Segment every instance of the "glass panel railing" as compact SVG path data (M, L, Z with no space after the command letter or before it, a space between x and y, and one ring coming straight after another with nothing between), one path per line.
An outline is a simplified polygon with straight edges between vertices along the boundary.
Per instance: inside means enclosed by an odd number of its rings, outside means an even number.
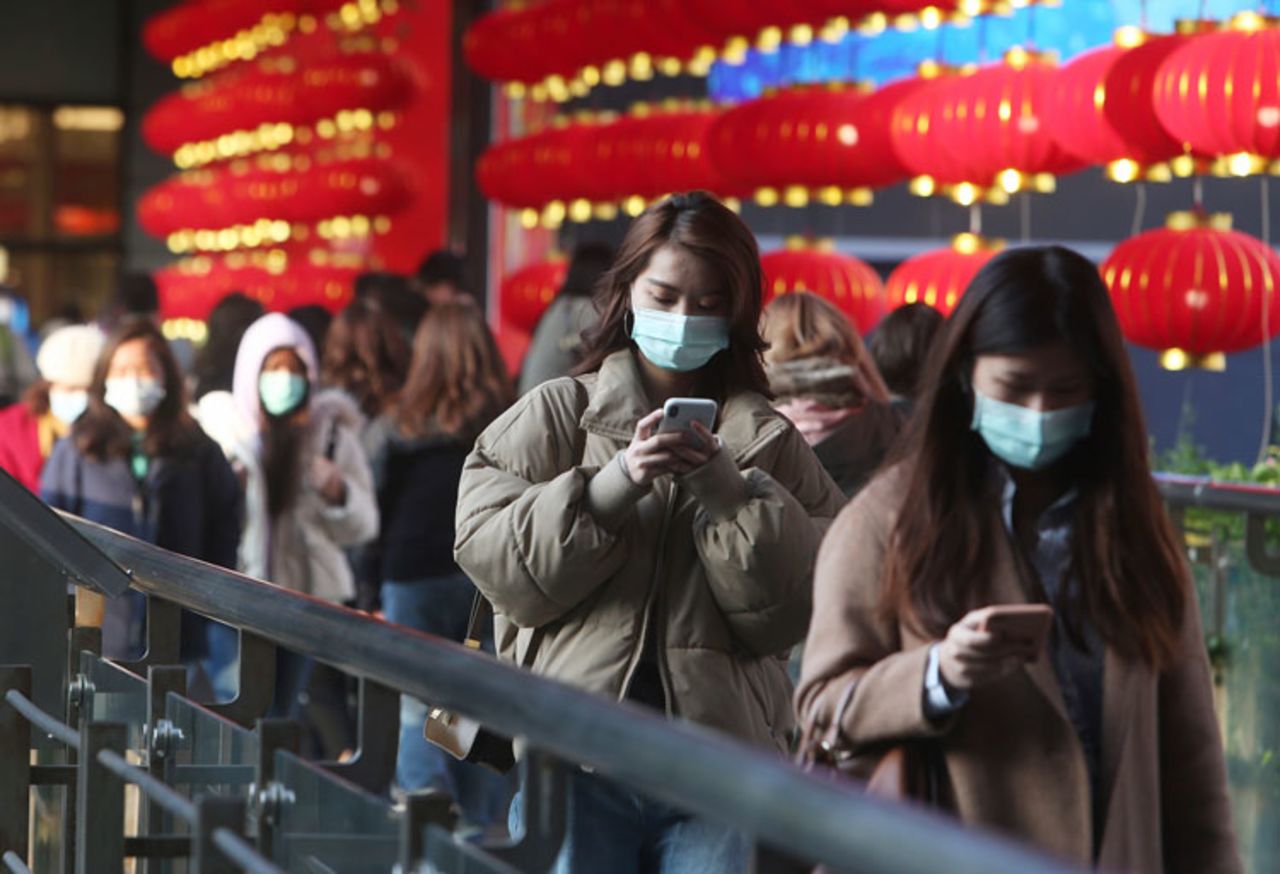
M145 748L144 728L148 720L148 687L145 679L110 662L86 653L81 655L81 672L86 675L93 688L89 712L93 720L124 723L127 727L127 748L133 752L140 752Z
M275 756L275 777L289 792L288 798L281 806L273 839L274 861L291 872L340 871L346 874L386 874L398 862L400 816L389 802L368 794L287 752L278 751Z
M193 796L210 792L247 797L254 778L259 752L259 740L256 734L233 723L178 695L169 694L165 703L165 716L182 735L174 754L173 781L184 793Z
M1247 560L1241 516L1218 526L1188 526L1188 542L1195 544L1190 552L1214 674L1216 707L1223 734L1237 836L1249 872L1280 872L1280 628L1275 620L1280 614L1280 579L1257 572Z

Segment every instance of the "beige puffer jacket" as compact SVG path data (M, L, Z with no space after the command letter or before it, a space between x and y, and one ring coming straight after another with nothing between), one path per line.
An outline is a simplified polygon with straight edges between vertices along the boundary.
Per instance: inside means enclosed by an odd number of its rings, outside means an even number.
M706 466L678 481L663 476L648 489L634 486L619 462L639 419L651 411L631 351L608 357L598 374L554 380L535 389L484 431L468 459L461 482L455 551L458 562L493 605L499 654L522 663L536 632L533 671L618 700L624 699L650 634L671 715L708 725L758 744L784 748L793 722L785 656L804 637L811 609L811 575L820 538L844 499L796 430L757 393L736 393L723 404L717 432L725 448Z

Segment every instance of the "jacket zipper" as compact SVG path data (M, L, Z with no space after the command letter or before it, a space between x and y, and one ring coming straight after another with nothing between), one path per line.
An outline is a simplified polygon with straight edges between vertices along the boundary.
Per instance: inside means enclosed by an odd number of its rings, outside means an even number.
M650 622L657 600L657 596L665 555L666 540L675 505L677 486L673 480L668 492L665 512L661 528L656 561L643 613L638 646L633 654L620 691L619 701L626 700L636 671L642 658L649 633ZM655 656L659 675L663 689L667 715L673 715L674 708L663 659L661 636L655 639Z

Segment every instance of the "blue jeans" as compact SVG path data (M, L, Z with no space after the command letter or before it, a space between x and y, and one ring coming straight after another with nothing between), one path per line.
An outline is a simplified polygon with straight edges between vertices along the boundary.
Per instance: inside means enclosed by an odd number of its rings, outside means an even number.
M435 788L449 793L461 807L464 820L470 825L483 827L502 820L510 792L505 778L483 767L455 760L450 754L428 742L422 734L429 707L411 696L401 696L399 749L396 770L396 784L406 791ZM451 576L428 578L412 582L384 582L381 591L384 616L390 621L458 642L464 640L475 590L469 579L462 572Z
M722 825L693 817L666 805L643 798L620 784L596 775L574 770L568 776L567 836L552 870L553 874L593 874L598 871L613 874L746 874L751 860L751 844L743 833ZM523 793L518 793L511 806L508 823L513 836L524 833Z

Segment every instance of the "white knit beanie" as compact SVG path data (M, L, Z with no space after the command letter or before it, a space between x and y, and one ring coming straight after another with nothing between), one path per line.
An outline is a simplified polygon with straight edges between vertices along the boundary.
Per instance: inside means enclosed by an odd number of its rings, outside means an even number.
M48 382L78 387L88 387L92 380L95 367L105 344L105 338L97 328L85 325L72 325L55 330L44 340L39 349L36 363L41 376Z

